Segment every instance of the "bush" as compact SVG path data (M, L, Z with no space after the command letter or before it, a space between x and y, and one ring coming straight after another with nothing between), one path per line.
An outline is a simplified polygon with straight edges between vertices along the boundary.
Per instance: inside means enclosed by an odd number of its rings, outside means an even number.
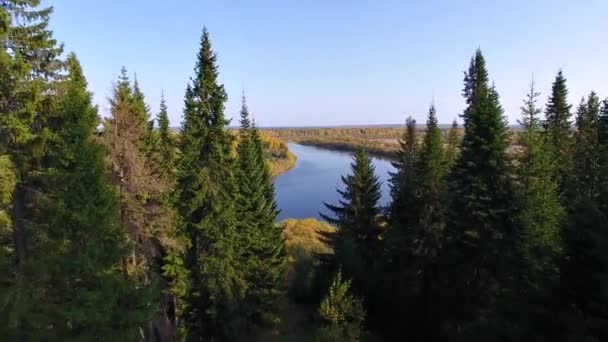
M365 318L365 313L362 300L356 297L350 293L350 289L351 281L342 279L341 271L338 271L329 288L327 296L322 301L318 311L319 315L325 325L319 329L317 336L317 341L358 341L362 333L362 325Z

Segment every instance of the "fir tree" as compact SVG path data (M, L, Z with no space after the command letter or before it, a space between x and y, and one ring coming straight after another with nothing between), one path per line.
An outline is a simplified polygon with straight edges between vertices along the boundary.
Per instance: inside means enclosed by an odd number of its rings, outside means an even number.
M368 285L368 274L374 267L378 253L378 238L381 231L379 224L380 209L378 203L381 195L380 190L380 183L375 173L375 169L370 158L363 149L358 149L354 155L351 165L352 174L341 177L344 185L344 190L337 190L341 197L339 205L325 204L326 208L332 212L333 216L320 213L323 218L338 228L337 235L332 242L338 263L344 268L345 273L352 277L358 291L366 290Z
M180 167L178 177L179 209L184 228L192 243L186 255L186 265L191 274L190 285L186 299L189 314L185 317L189 340L212 339L226 339L235 333L234 324L238 321L237 304L244 294L246 286L239 263L238 250L240 242L238 238L236 210L234 199L236 190L231 153L232 137L225 127L228 123L224 115L224 104L227 98L224 87L218 83L217 57L212 49L208 32L204 28L193 79L186 89Z
M244 303L246 313L250 322L255 324L272 323L278 319L278 313L279 305L282 299L284 278L286 262L281 229L275 225L277 214L274 190L261 139L256 126L251 124L244 95L242 101L238 151L236 176L239 191L238 204L238 211L240 219L239 230L244 246L242 250L243 263L246 267L246 279L249 286Z
M555 170L555 176L558 182L560 189L560 196L563 195L569 175L571 166L572 150L571 106L567 101L568 91L565 77L560 69L556 76L545 110L545 120L543 124L544 128L547 133L548 141L555 159L560 161Z
M514 203L506 148L508 144L508 133L504 116L496 90L488 84L488 76L483 55L479 49L471 60L469 69L465 74L463 94L467 105L463 115L465 133L463 139L461 153L451 173L449 186L450 200L445 242L441 257L442 276L448 290L449 322L450 329L455 329L464 323L484 319L483 313L490 308L498 295L499 285L507 280L511 270L517 232L514 227Z

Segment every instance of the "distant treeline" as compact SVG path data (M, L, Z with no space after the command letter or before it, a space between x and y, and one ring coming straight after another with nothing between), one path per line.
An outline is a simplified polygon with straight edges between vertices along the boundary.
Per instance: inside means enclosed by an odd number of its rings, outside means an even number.
M285 139L290 139L316 137L334 137L338 136L345 137L357 137L369 139L386 138L398 138L402 136L405 129L404 127L375 127L353 128L264 128L263 131L270 132L280 138Z

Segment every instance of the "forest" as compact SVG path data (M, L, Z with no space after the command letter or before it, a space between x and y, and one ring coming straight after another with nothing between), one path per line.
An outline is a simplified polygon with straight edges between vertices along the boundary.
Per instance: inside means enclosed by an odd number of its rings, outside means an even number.
M380 184L367 150L356 147L349 173L343 176L339 203L326 203L325 223L312 220L278 220L270 158L290 158L283 142L269 141L253 121L243 93L237 132L230 130L225 108L228 95L220 79L219 62L207 29L203 27L191 77L185 88L180 134L173 134L164 97L155 111L148 103L139 83L124 67L112 86L108 117L100 117L76 53L65 51L48 26L54 10L40 5L40 0L0 0L0 199L0 341L382 341L608 341L608 103L592 90L574 107L568 101L567 78L561 70L556 74L546 105L539 104L535 82L522 91L521 132L513 136L481 50L474 51L464 74L462 94L466 104L459 117L463 125L441 133L434 104L429 105L425 130L417 130L416 121L409 116L397 139L390 184L390 205L380 206ZM508 151L515 138L520 148Z

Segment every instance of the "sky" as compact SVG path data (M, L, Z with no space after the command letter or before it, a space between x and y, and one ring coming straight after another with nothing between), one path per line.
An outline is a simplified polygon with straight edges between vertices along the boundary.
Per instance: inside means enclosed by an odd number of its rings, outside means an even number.
M193 71L203 25L208 28L219 61L220 80L227 90L226 117L238 118L241 92L244 87L250 110L259 126L317 126L334 125L401 124L409 114L422 123L433 97L440 123L450 123L465 107L461 94L463 74L475 49L482 48L491 77L497 88L510 123L515 124L520 115L520 106L533 77L541 94L541 105L545 102L556 72L562 68L568 81L571 102L575 105L593 89L603 98L608 96L608 0L495 0L360 1L356 0L221 0L138 0L116 1L45 0L42 4L54 6L51 24L55 37L79 57L102 116L109 114L108 97L122 65L138 79L154 115L158 110L161 92L166 96L172 127L181 124L184 91Z

